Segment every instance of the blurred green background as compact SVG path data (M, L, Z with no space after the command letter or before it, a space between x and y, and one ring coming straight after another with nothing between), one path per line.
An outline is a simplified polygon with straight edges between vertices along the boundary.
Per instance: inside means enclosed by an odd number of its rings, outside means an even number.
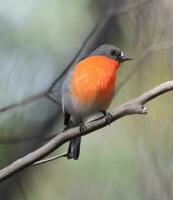
M117 92L109 110L139 95L165 81L172 79L173 71L172 58L173 36L172 19L173 2L169 0L110 0L78 0L74 1L48 0L9 0L0 2L0 108L20 101L43 91L47 89L69 63L87 36L96 24L104 19L107 8L115 14L108 22L93 45L93 49L100 44L111 43L119 47L129 56L136 59L132 62L123 64L118 73ZM0 200L57 200L96 199L103 200L108 199L127 200L173 200L173 137L172 133L173 125L173 94L171 92L154 100L147 105L149 112L147 116L128 116L98 131L83 138L80 159L77 161L62 159L40 166L30 168L0 184ZM56 105L48 99L44 98L15 109L0 113L0 164L1 168L43 144L43 137L55 133L61 129L62 120ZM53 153L58 154L68 149L66 144L60 149ZM40 136L32 140L29 136Z

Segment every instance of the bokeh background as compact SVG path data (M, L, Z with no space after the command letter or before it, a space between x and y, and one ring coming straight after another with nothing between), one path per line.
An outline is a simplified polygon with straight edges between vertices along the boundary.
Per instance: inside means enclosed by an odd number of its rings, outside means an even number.
M101 44L108 43L114 44L122 49L127 55L136 59L132 62L124 63L118 73L117 92L110 109L115 107L139 95L165 81L172 79L173 73L172 57L173 53L173 28L172 24L173 18L173 2L169 0L86 0L69 1L53 0L8 0L0 2L0 108L23 100L46 90L68 65L83 42L96 24L104 24L101 30L89 46L86 52L91 50ZM108 199L127 200L173 200L173 123L173 95L172 91L154 100L147 105L149 112L147 116L132 116L126 117L98 131L83 138L80 159L77 161L62 159L40 166L30 168L0 184L0 200L55 200L98 199L103 200ZM45 138L61 129L62 118L56 104L44 97L28 104L0 113L0 164L1 168L7 165L18 158L30 152L46 142ZM55 155L66 151L68 145L65 145L54 153Z

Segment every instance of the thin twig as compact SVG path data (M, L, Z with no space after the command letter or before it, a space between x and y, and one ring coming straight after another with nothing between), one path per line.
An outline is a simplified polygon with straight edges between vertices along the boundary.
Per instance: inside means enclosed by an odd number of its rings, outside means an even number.
M67 157L67 153L64 153L59 155L53 156L52 157L42 160L38 161L32 164L32 166L34 166L47 163L51 161L52 161L65 157Z
M105 126L109 124L105 118L101 118L97 120L90 123L86 124L86 131L82 132L80 131L80 127L76 127L65 131L60 133L47 143L41 147L29 154L17 160L8 166L0 170L0 182L1 182L7 179L17 173L30 166L34 163L44 158L65 143L71 140L81 136L86 135ZM173 90L173 81L168 81L152 89L140 96L127 102L128 103L123 104L115 109L110 113L112 115L112 119L111 123L123 117L128 115L139 114L146 114L147 110L144 106L144 104L153 99L163 94L172 90Z
M60 103L61 102L59 102L49 94L47 94L46 97L57 105L60 106L61 106Z
M16 103L6 106L2 108L0 108L0 111L1 113L6 111L9 110L10 110L19 106L22 106L32 102L33 100L37 100L42 98L45 97L46 97L47 93L47 91L46 91L44 92L43 92L34 96L28 98L24 100L17 103Z
M39 140L39 142L49 141L51 139L57 135L55 134L47 135L43 136L42 132L41 134L29 135L28 133L28 136L12 136L12 135L9 137L3 136L5 137L1 136L0 139L0 143L5 145L9 145L24 144L30 142L32 143L33 141L38 140Z

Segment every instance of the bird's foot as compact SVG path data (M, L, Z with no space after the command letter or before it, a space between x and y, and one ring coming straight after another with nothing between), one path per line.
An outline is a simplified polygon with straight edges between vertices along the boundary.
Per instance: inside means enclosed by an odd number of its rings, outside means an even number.
M85 132L87 129L86 125L82 122L80 122L79 128L81 133Z
M104 111L101 111L101 112L104 116L106 120L106 122L110 125L113 120L113 116L108 112Z

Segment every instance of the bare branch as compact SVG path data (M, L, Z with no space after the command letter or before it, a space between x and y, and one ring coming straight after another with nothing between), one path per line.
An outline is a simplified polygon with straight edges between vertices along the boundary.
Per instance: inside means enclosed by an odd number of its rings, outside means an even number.
M38 149L20 159L17 160L8 166L1 170L0 171L0 182L4 181L5 180L13 175L30 166L34 163L44 158L57 149L62 145L68 141L69 141L80 136L86 135L107 125L108 125L108 123L105 118L101 118L97 120L90 122L86 124L87 129L83 132L80 132L80 128L78 127L66 130L66 131L60 133L47 143ZM173 90L173 81L168 81L152 89L140 96L118 107L111 112L112 118L112 122L117 120L125 116L135 114L146 114L147 110L144 106L144 104L160 95L161 95L169 91Z
M6 106L2 108L0 108L0 112L4 112L8 110L10 110L19 106L27 105L28 104L34 100L36 100L40 99L44 97L46 97L47 93L47 91L45 92L43 92L39 94L28 98L20 102L12 104L8 106Z
M37 134L33 135L29 134L26 136L12 136L12 134L9 138L9 136L1 136L0 139L0 143L2 144L9 145L13 145L26 143L30 142L33 143L33 141L39 140L39 142L49 141L51 139L57 135L58 134L45 135L44 137L42 133L41 134Z
M109 10L110 8L109 12L113 14L112 15L116 16L119 15L127 13L127 12L132 10L136 8L146 4L152 1L153 0L144 0L137 3L126 4L126 6L123 6L123 8L115 12L114 4L115 0L114 0L110 3Z

